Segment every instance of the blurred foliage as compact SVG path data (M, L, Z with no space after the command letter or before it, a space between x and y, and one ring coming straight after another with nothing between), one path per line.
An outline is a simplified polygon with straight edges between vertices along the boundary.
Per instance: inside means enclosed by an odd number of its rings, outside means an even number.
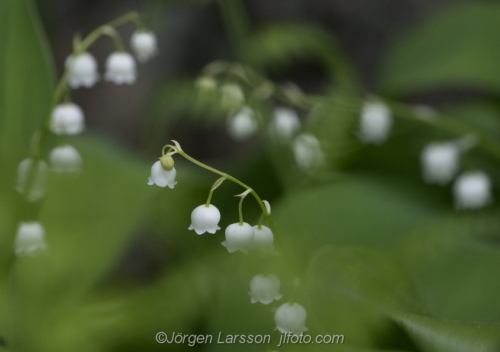
M495 150L500 130L498 106L482 100L442 108L448 116L436 124L406 119L407 110L396 107L397 121L390 141L381 147L363 146L356 139L358 108L364 97L352 66L330 33L311 25L275 24L247 33L246 22L234 34L241 59L260 75L292 65L298 60L318 60L330 83L320 103L294 106L303 116L304 130L319 136L326 154L326 164L315 174L302 173L293 164L289 146L277 144L267 137L267 124L275 105L294 105L294 99L262 101L255 92L265 82L255 76L241 83L259 117L262 146L237 161L216 160L211 163L243 180L271 202L280 235L278 256L269 258L226 254L222 234L198 236L187 230L191 210L204 202L215 177L181 161L177 162L178 184L174 190L145 186L151 161L88 134L72 141L84 158L84 173L77 177L52 176L47 199L41 206L40 219L47 229L50 256L9 260L19 200L12 188L16 164L27 155L32 133L42 126L50 102L53 74L45 42L30 0L0 2L0 91L0 228L1 268L10 272L1 285L2 299L0 333L14 351L82 351L86 352L188 350L188 345L158 345L153 338L158 331L206 334L269 334L274 328L272 307L249 304L248 283L252 275L272 271L281 278L285 300L291 295L295 276L303 277L298 299L307 309L310 334L345 334L345 345L290 345L282 350L369 352L379 351L466 352L494 352L500 350L500 284L496 274L500 261L498 206L469 216L452 212L450 189L426 185L420 180L419 151L428 140L460 137L452 132L474 131ZM496 95L498 89L496 31L500 18L497 3L481 3L456 7L428 19L389 53L382 65L381 92L398 98L438 86L478 87ZM223 128L228 112L219 106L220 91L200 93L190 77L170 80L154 97L149 110L148 148L160 151L165 130L171 131L186 118L209 129ZM114 281L113 272L119 267L137 238L145 232L159 239L169 264L151 282L133 287ZM237 202L232 196L241 190L227 181L214 195L213 202L222 212L221 228L237 220ZM500 172L495 154L480 149L469 152L465 164L484 167L498 181ZM259 217L259 207L247 200L244 217L253 224ZM235 345L200 345L197 349L210 351L235 350ZM237 345L238 351L262 351L262 345ZM238 74L222 78L222 84L238 79ZM226 23L230 27L239 24L237 16ZM239 9L225 7L223 13L232 14ZM191 144L180 140L188 154Z

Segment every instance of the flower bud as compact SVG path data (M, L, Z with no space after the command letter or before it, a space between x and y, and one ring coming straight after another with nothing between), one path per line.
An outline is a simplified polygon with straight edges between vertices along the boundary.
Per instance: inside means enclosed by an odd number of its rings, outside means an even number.
M492 201L491 188L491 182L489 176L485 173L481 171L470 171L462 174L456 180L453 188L455 199L455 205L457 209L466 209L477 210L487 205Z
M160 161L162 168L168 171L172 170L174 167L174 159L170 156L165 155L160 158Z
M47 246L45 240L45 231L42 225L38 222L32 221L34 222L19 222L18 229L16 235L14 244L15 252L18 256L32 256L38 253L47 249Z
M255 303L260 302L265 305L269 304L275 300L279 300L283 296L279 293L281 285L280 281L275 275L271 274L267 275L262 275L260 274L253 277L250 282L250 289L251 303Z
M139 62L143 62L147 61L157 54L157 42L155 34L153 32L142 30L137 30L132 34L131 39L131 45L132 49L137 57Z
M241 107L245 100L244 92L238 84L233 83L223 84L220 89L221 97L221 104L222 108L231 111L237 110Z
M122 84L131 84L135 83L136 77L136 64L131 54L124 52L114 52L107 58L106 65L106 70L105 79L119 85Z
M372 144L381 144L385 142L388 137L392 127L393 119L392 113L388 106L381 102L368 102L364 104L361 113L360 126L359 135L358 133L359 138L363 143Z
M191 214L191 224L188 229L193 230L199 235L200 235L206 232L213 234L221 228L218 225L221 218L220 210L210 203L208 207L204 204L195 208Z
M237 114L229 116L227 126L230 137L237 141L242 141L248 138L254 134L258 130L258 125L257 121L255 117L255 113L251 109L247 107L243 107Z
M81 87L81 86L89 88L95 85L95 83L99 80L99 76L97 72L97 62L93 56L89 52L85 52L77 56L71 55L66 59L65 65L68 70L68 83L72 89Z
M275 317L276 329L283 333L292 333L298 335L303 332L309 330L305 326L305 322L307 314L305 308L301 305L297 303L285 303L278 308L275 313Z
M247 253L251 246L252 240L254 235L254 231L252 227L247 223L239 224L241 223L235 223L230 225L226 228L225 235L226 241L222 242L222 245L226 247L229 253L233 253L239 250L244 253Z
M324 160L324 154L321 147L319 140L313 135L304 133L299 135L293 140L292 145L293 154L297 165L301 170L307 171L322 164Z
M435 183L443 185L451 181L455 175L459 168L460 147L456 143L451 142L443 143L432 142L427 145L422 152L421 156L421 160L423 168L423 176L426 182L431 183Z
M81 170L82 160L80 155L77 150L73 147L69 145L57 147L50 152L49 158L52 170L59 173L79 173Z
M153 165L151 169L151 175L148 180L148 185L152 185L155 184L160 187L170 187L172 190L177 183L175 180L176 176L176 171L174 167L170 170L166 170L162 165L161 161L156 161Z

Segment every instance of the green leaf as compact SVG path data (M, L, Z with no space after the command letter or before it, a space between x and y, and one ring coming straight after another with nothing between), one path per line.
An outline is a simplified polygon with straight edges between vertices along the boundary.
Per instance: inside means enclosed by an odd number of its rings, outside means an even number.
M454 5L434 15L402 36L397 43L387 55L383 63L380 76L379 90L386 94L399 97L431 90L444 88L481 89L500 95L500 49L498 42L497 34L500 30L500 4L493 2L478 2L473 3Z

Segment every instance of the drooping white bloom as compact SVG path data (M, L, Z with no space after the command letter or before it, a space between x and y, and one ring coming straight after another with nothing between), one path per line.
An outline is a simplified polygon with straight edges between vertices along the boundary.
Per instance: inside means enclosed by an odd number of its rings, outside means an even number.
M270 133L274 136L279 140L283 142L289 141L301 127L301 123L298 115L295 110L288 108L283 107L279 107L275 109L272 119L270 123L269 128Z
M235 252L239 250L246 254L251 247L252 240L254 235L254 230L249 224L244 222L243 224L237 223L232 224L227 227L225 231L225 235L226 241L222 242L222 245L226 247L229 253Z
M105 80L113 82L116 84L131 84L135 83L136 77L136 64L134 59L131 54L124 52L114 52L107 58L106 63L106 67Z
M393 121L392 113L388 106L381 102L368 102L364 104L361 112L359 138L363 143L376 144L381 144L385 142L388 137L392 127Z
M465 172L460 175L455 182L454 187L455 205L457 209L470 209L475 210L483 207L487 205L492 201L491 188L491 182L489 177L484 171L468 171L470 172Z
M243 104L245 100L245 96L243 91L241 87L237 84L233 83L226 83L220 87L221 101L221 105L224 109L232 111L239 109Z
M65 145L54 148L50 153L49 158L51 167L53 171L60 173L78 173L81 171L82 159L80 155L77 150L73 147L69 145Z
M285 303L278 308L275 313L275 317L276 329L283 333L292 333L298 335L303 332L309 330L305 326L305 322L307 314L305 308L301 305L297 303Z
M19 163L17 173L17 184L16 188L21 194L25 194L28 190L27 189L29 186L29 194L25 196L28 201L33 202L38 200L44 197L46 191L46 187L48 168L47 164L43 161L39 159L34 165L33 159L27 158ZM30 181L30 174L34 172L31 185L27 185Z
M50 129L53 133L60 135L73 135L78 134L84 131L85 127L84 118L84 114L81 108L77 105L73 103L64 103L56 106L52 112L51 116Z
M421 156L421 160L423 168L423 176L426 182L431 183L435 183L443 185L451 181L459 169L460 157L460 148L456 143L450 142L445 142L441 143L433 142L427 145L423 150Z
M293 140L292 144L292 148L294 156L295 161L298 167L306 171L319 165L323 163L324 159L324 154L319 141L314 135L305 133L299 135Z
M172 190L177 183L175 180L176 176L176 172L175 168L168 170L164 169L160 161L156 161L153 165L151 169L151 175L148 179L148 185L153 185L155 184L160 187L170 187Z
M95 85L95 84L99 79L99 75L97 71L97 62L95 58L89 52L85 52L75 57L76 56L72 55L68 56L65 63L66 68L69 70L68 77L68 83L71 88L75 89L81 87L81 86L89 88Z
M218 224L221 218L221 214L217 207L211 204L207 208L206 203L197 207L192 211L191 216L191 224L188 229L193 230L199 235L208 232L212 234L215 234L217 230L221 230Z
M253 110L245 106L237 113L228 117L227 127L230 137L238 141L242 141L250 137L256 132L258 128L258 124Z
M260 302L266 305L274 301L283 298L279 291L281 286L280 280L273 274L265 275L258 274L253 277L250 282L250 289L251 303L255 303Z
M252 241L252 247L257 250L263 253L267 253L273 250L274 237L272 231L267 227L263 225L261 226L255 225L257 226L253 226L254 234Z
M132 49L137 57L139 62L143 62L147 61L151 58L156 55L158 51L157 46L157 42L155 34L153 32L144 30L137 30L132 34L131 39L131 45Z
M39 222L33 221L31 222L21 222L19 223L15 239L14 249L16 254L19 256L30 256L35 255L47 249L47 246L45 240L45 231L43 226Z

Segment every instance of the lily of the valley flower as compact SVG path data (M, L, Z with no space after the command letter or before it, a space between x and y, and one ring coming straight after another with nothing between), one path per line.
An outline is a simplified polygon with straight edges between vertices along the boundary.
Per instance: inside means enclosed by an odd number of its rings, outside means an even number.
M292 144L292 148L296 164L301 170L307 171L323 163L324 159L324 155L319 141L313 134L299 134L293 141Z
M436 142L432 142L425 147L421 154L421 158L423 169L423 176L426 182L431 183L435 183L443 185L451 181L459 169L460 155L460 149L457 143L449 142L440 143Z
M138 30L132 34L131 39L131 45L132 49L137 57L139 62L146 62L158 53L156 36L152 31Z
M252 227L247 223L243 222L242 224L238 223L231 224L226 228L225 235L226 240L221 245L225 246L229 253L233 253L239 250L244 253L248 253L248 252L251 247L252 241L254 235L254 231Z
M271 122L269 126L270 133L275 136L279 141L286 142L290 140L301 127L301 123L298 115L295 110L288 108L283 107L279 107L275 109Z
M68 83L72 89L81 87L81 86L89 88L95 85L95 84L99 79L99 75L97 71L97 62L93 56L87 52L82 53L76 56L71 55L67 58L65 64L67 69L69 69L68 76Z
M231 111L235 111L239 109L243 104L245 100L245 96L243 91L241 87L237 84L233 83L226 83L220 87L221 101L221 106L225 109Z
M73 135L78 134L84 131L85 127L84 120L84 115L82 109L77 105L73 103L64 103L56 106L52 112L51 117L50 126L50 130L54 133L60 135Z
M191 216L191 224L188 229L193 230L199 235L208 232L212 234L215 234L217 230L221 230L218 224L221 218L221 214L217 207L211 204L208 205L204 204L197 207L192 211Z
M45 240L45 231L43 226L38 222L34 221L32 222L21 222L19 223L15 239L14 249L16 254L19 256L30 256L35 255L47 249L47 246Z
M50 153L49 157L51 168L54 171L60 173L78 173L81 171L82 159L80 155L77 150L73 147L69 145L65 145L54 148Z
M298 335L303 332L308 330L305 324L307 313L304 307L297 303L285 303L278 308L275 313L275 317L276 329L283 333L292 333Z
M469 171L460 175L455 182L454 187L455 205L457 209L466 209L477 210L487 205L492 201L491 188L491 182L489 177L485 172L479 171Z
M283 298L279 291L281 286L280 280L273 274L265 275L258 274L253 277L250 282L250 289L251 303L255 303L259 302L266 305L276 300Z
M148 185L153 185L155 184L160 187L170 187L172 190L177 183L175 180L176 176L176 171L172 163L172 168L164 166L165 162L163 160L159 160L152 165L151 171L151 175L148 180ZM164 159L164 157L161 158ZM170 168L170 170L167 169Z
M258 251L262 253L267 253L272 251L273 249L274 237L272 231L267 227L263 225L257 225L253 226L254 234L252 241L252 247Z
M388 106L381 102L368 102L364 104L361 112L359 138L363 143L374 144L381 144L385 142L388 137L392 127L393 119L392 113Z
M242 141L250 137L256 132L258 128L258 124L253 110L247 107L243 107L237 114L229 116L227 126L230 137L238 141Z
M124 52L114 52L107 58L106 65L106 69L105 80L113 82L116 84L133 84L136 79L136 64L134 59L131 54Z
M46 185L48 169L48 165L42 160L37 160L35 165L32 158L26 158L18 165L17 176L17 184L16 189L22 194L29 192L26 196L26 199L31 202L36 201L44 197L46 190ZM30 173L34 173L31 181L30 178ZM31 185L27 184L31 182ZM26 189L29 188L29 191Z

